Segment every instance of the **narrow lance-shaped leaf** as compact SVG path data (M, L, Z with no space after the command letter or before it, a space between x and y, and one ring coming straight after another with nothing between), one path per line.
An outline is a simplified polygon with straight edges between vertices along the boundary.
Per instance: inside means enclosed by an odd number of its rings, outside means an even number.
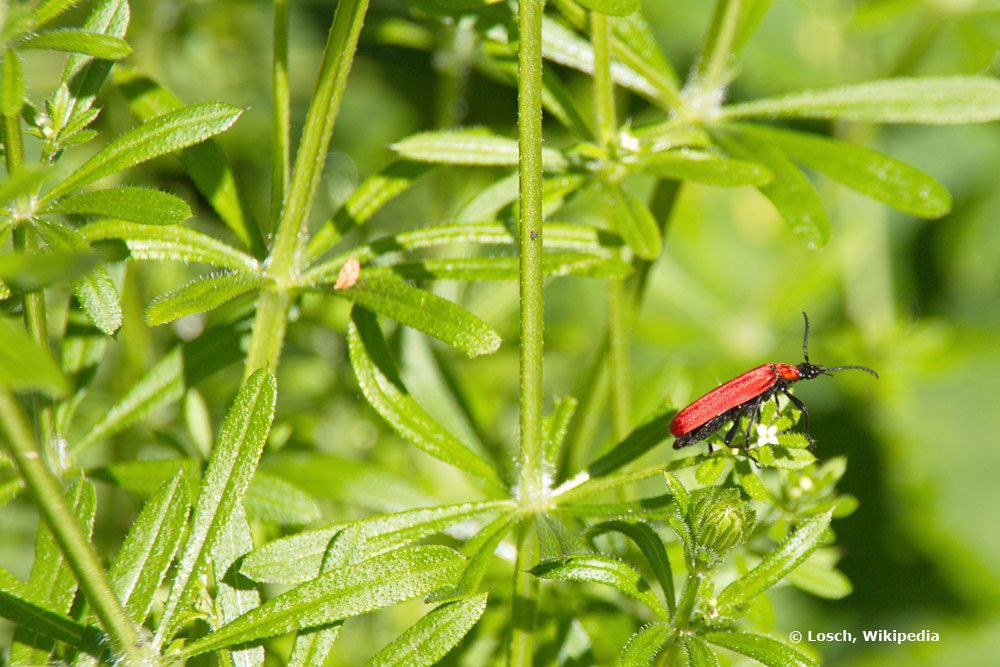
M600 554L587 554L549 561L544 561L531 570L536 576L563 581L571 581L602 584L614 588L629 597L642 603L663 620L669 620L669 612L639 573L626 563L611 557Z
M659 623L654 623L644 627L630 637L622 649L620 663L624 667L647 667L654 664L657 656L671 639L674 632L669 626Z
M35 341L23 328L5 319L0 319L0 385L18 390L38 390L55 397L63 396L69 389L68 382L48 350L41 347Z
M254 547L245 511L237 504L212 552L213 567L218 585L215 598L220 613L211 621L212 627L220 627L229 622L260 606L260 594L255 584L238 570L237 561ZM264 664L265 653L263 646L248 646L234 649L229 652L229 659L234 667L258 667Z
M346 528L359 527L363 529L364 545L357 548L362 558L367 558L389 550L398 548L443 531L454 525L502 509L511 509L511 501L487 501L429 507L382 515L378 515L348 523L339 523L319 529L305 531L272 541L251 553L244 561L242 571L258 582L294 584L311 579L319 573L322 560L331 539Z
M354 307L348 338L351 362L365 398L388 424L403 437L430 455L484 479L499 483L499 476L495 469L470 450L428 414L408 393L399 376L387 345L373 313L362 308Z
M767 142L760 141L746 134L736 134L728 129L714 133L715 140L731 155L759 162L767 167L775 177L771 182L758 188L771 201L790 227L792 232L804 240L811 247L822 245L829 241L830 225L818 194L808 178L779 150Z
M145 504L130 528L121 547L110 568L110 577L112 586L134 621L140 625L144 623L154 598L179 546L185 530L188 511L190 507L188 481L182 471L163 484Z
M163 615L154 642L158 646L178 629L182 621L178 613L186 610L192 601L199 578L207 567L209 558L237 504L242 501L258 462L273 419L276 396L275 380L269 372L262 368L249 377L241 388L226 417L203 479L191 522L191 528L183 548L178 569L165 605Z
M789 646L783 643L762 635L740 632L711 632L702 635L703 639L713 644L730 650L753 659L769 667L816 667L817 663L810 658Z
M19 55L12 49L7 49L3 53L0 65L0 112L5 116L15 117L20 113L25 93L23 71Z
M663 406L649 419L644 423L636 428L618 444L591 464L587 470L592 478L606 475L619 469L638 458L666 439L669 433L669 425L677 411L667 406Z
M620 533L631 539L644 555L659 583L672 616L675 609L675 595L672 571L662 540L648 524L641 522L630 522L614 520L600 523L590 528L587 532L595 536L612 531Z
M519 256L481 257L436 258L415 262L407 262L389 265L390 270L402 277L411 280L428 280L489 281L518 280ZM543 276L550 277L573 275L597 278L626 278L632 273L632 267L621 259L603 257L581 253L545 253L542 258Z
M697 635L689 635L684 638L684 646L688 661L688 667L722 667L718 658L708 645Z
M226 224L256 257L263 257L266 252L262 235L248 205L238 189L234 175L223 150L215 140L210 139L185 149L181 154L181 161L195 185ZM140 118L148 121L162 114L182 108L184 104L174 94L155 81L133 70L125 69L120 66L115 71L114 82L125 97L133 113Z
M39 33L21 41L16 45L20 49L53 50L83 54L106 60L118 60L131 54L132 48L122 39L114 36L74 29L61 29Z
M637 157L636 165L644 172L662 178L677 180L688 180L712 185L729 186L764 185L772 180L772 174L766 167L751 161L727 158L707 152L683 148L678 150L665 150Z
M614 16L626 16L638 10L640 6L640 0L579 0L580 4L590 10L604 14Z
M176 151L198 143L227 129L235 122L241 113L239 109L223 103L207 103L185 107L159 116L121 135L88 160L68 177L43 196L44 203L104 177L162 155Z
M432 165L415 162L400 161L392 163L382 170L368 177L354 190L341 207L312 237L307 246L307 257L311 259L321 255L333 247L346 232L365 223L389 201L406 191L421 177L433 169Z
M613 187L603 194L610 199L608 205L611 206L614 225L625 242L639 257L652 261L659 255L662 243L660 231L655 219L645 204L634 195L620 187Z
M569 429L570 423L578 405L577 399L571 396L567 396L558 400L552 413L546 417L543 426L544 439L543 456L543 461L549 473L554 477L559 465L561 450Z
M951 197L946 187L934 178L915 168L868 148L833 139L787 130L746 124L738 126L739 131L775 145L806 166L864 194L868 195L906 213L925 218L936 218L947 214L951 207Z
M435 295L431 292L413 287L388 269L368 269L362 271L359 280L352 286L336 293L371 311L384 315L445 342L472 357L495 352L501 342L499 335L484 322L460 306Z
M61 199L45 207L41 212L98 216L145 224L177 224L191 217L192 213L186 202L175 195L150 188L125 186L116 188L83 192Z
M758 565L725 588L717 597L718 607L722 613L727 613L736 607L745 603L777 583L806 559L820 544L820 539L829 526L832 513L828 512L806 520L779 546L768 553Z
M181 226L146 225L114 220L100 220L81 227L79 232L89 241L119 239L125 242L133 259L146 260L174 260L189 263L201 263L236 271L253 272L259 269L258 261L241 251L196 230Z
M987 122L1000 119L1000 83L995 78L954 76L947 77L897 78L844 86L823 90L807 91L730 106L723 109L722 117L726 119L757 117L774 118L785 117L834 119L864 122L942 124Z
M22 166L12 172L8 172L5 179L0 184L0 204L5 206L16 199L33 194L50 172L50 167Z
M837 556L833 550L825 549L819 549L813 553L787 576L787 581L798 589L820 598L834 600L843 598L849 595L853 589L851 582L847 577L835 567Z
M84 1L82 0L46 0L35 7L33 13L34 25L38 27L42 26L74 6Z
M227 272L222 274L199 277L177 290L158 297L152 301L146 310L146 320L149 325L154 326L165 324L189 315L213 310L233 299L261 287L265 282L264 276L235 272Z
M85 249L62 249L47 251L37 251L28 253L16 252L8 252L0 253L0 279L15 290L34 291L61 282L75 280L86 274L98 265L100 258L96 253Z
M88 317L95 326L109 336L114 334L122 324L123 315L120 297L111 275L103 266L96 266L89 272L73 282L73 292ZM90 247L86 240L77 230L65 225L40 222L33 226L49 245L68 251L89 252Z
M199 654L304 628L312 627L355 616L423 595L451 581L458 573L464 561L455 551L442 546L433 545L410 547L387 553L359 563L327 572L268 601L232 622L185 646L178 654L178 659L188 659Z
M248 516L252 519L270 522L285 526L300 526L314 522L321 517L321 509L316 499L292 483L281 478L263 471L258 471L254 476L244 501Z
M471 129L461 129L435 132L426 132L413 135L393 144L391 148L398 154L407 159L419 162L437 163L472 166L517 166L519 153L517 140L493 134L485 130ZM566 161L558 151L550 148L544 148L542 157L544 169L559 170L566 168Z
M342 621L335 621L329 624L300 630L296 636L288 663L288 667L310 667L324 664L333 644L339 636L343 625ZM331 539L326 551L320 571L321 574L343 567L357 560L356 555L364 541L363 530L358 524L340 531Z
M436 591L427 598L427 602L445 602L463 599L476 594L484 576L497 548L517 517L516 513L510 512L499 517L483 528L463 546L462 553L469 558L456 585Z
M486 609L487 595L480 595L440 606L423 617L395 640L386 646L366 663L367 667L431 667L451 651L476 624Z

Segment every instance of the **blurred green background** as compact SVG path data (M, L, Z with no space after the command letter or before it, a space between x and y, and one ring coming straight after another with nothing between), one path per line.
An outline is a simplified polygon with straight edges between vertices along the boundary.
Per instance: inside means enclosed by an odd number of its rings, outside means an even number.
M877 147L934 175L953 191L953 213L935 222L909 218L828 182L818 182L833 223L832 243L813 252L794 240L768 202L754 190L684 186L633 335L634 418L642 418L667 396L680 405L706 388L764 360L799 361L802 310L813 318L812 358L822 364L862 363L879 369L882 380L847 373L802 387L798 393L809 403L821 459L844 453L850 463L840 491L858 496L859 511L834 525L854 594L838 602L819 601L789 590L776 594L777 628L822 631L877 629L939 632L938 644L828 644L818 647L830 665L1000 665L1000 300L1000 129L995 124L968 128L830 126L819 129ZM345 307L334 299L311 297L304 302L290 331L287 356L280 371L279 434L293 434L270 462L323 501L326 520L465 497L462 478L404 444L381 425L356 389L344 351ZM965 0L906 1L778 0L746 50L732 100L903 74L997 73L1000 38L1000 3ZM514 90L462 68L463 26L422 19L410 34L393 21L410 16L402 3L378 0L373 5L328 161L317 224L366 176L389 160L388 143L421 129L452 124L483 124L510 132L516 108ZM222 141L261 221L268 217L271 4L252 0L134 1L130 63L162 80L187 102L224 100L248 111ZM97 414L175 342L197 333L198 322L151 330L140 319L143 304L189 277L181 266L118 267L130 315L98 383L104 393L87 408ZM546 396L575 392L602 334L605 292L600 282L571 278L550 284L546 294ZM473 361L449 358L490 437L512 443L516 428L517 348L507 343L497 355ZM496 173L451 170L436 174L384 209L364 230L371 235L441 223ZM334 3L292 1L292 82L294 119L301 122ZM678 71L686 72L696 58L711 2L647 0L645 10ZM400 343L408 384L442 421L461 432L470 431L443 390L433 355L449 354L407 334ZM440 289L492 323L509 342L517 333L516 286L443 284ZM169 449L182 421L167 412L121 435L100 460L152 457ZM28 572L35 514L21 498L3 509L0 563L21 576ZM377 622L359 620L336 651L338 664L353 664L406 626L406 606ZM139 501L103 486L97 538L110 553ZM177 192L193 203L199 200L175 161L161 160L133 179ZM217 423L240 378L233 367L201 386ZM40 100L57 76L59 60L28 60L29 95ZM104 127L124 128L133 122L113 92L105 96ZM296 469L296 452L315 449L329 454L330 470ZM656 116L644 102L622 96L620 114L637 124ZM581 221L594 215L596 200L584 195L560 216ZM563 72L582 107L588 107L589 85L584 76ZM224 235L202 205L199 224ZM663 446L652 457L667 460L673 453ZM0 625L0 645L10 629Z

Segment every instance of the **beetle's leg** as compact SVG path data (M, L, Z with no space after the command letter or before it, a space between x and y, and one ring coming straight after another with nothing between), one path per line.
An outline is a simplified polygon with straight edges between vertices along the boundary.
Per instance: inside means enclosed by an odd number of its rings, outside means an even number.
M738 414L734 418L732 426L727 433L724 440L724 444L728 447L732 447L732 442L735 438L737 432L738 432L740 420Z
M743 450L744 454L759 468L763 466L756 457L751 454L750 449L750 435L756 422L759 420L761 406L764 401L758 399L749 409L748 423L745 434L745 440Z
M816 447L815 441L809 431L809 419L808 410L805 404L786 389L782 391L789 399L800 411L802 415L804 430L804 434L809 444L809 448L812 453L815 453Z

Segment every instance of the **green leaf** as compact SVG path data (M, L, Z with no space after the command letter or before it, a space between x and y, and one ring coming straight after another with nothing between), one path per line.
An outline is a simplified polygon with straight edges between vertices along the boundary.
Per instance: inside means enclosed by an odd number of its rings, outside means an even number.
M435 545L409 547L387 553L359 563L329 571L270 600L232 622L187 645L180 652L177 658L184 659L237 644L245 643L303 628L312 627L359 615L406 600L421 596L453 580L465 561L451 549Z
M614 16L626 16L635 12L639 9L641 3L640 0L579 0L579 4L590 10L604 14Z
M455 586L442 589L428 596L427 602L448 602L470 597L478 593L479 587L494 556L495 551L517 517L516 513L508 512L497 518L493 522L479 530L476 535L463 546L462 553L469 559Z
M615 58L647 80L652 87L657 90L659 99L653 101L663 108L668 108L676 104L680 97L678 75L663 51L651 26L642 12L635 12L629 15L612 19L611 24L613 36L612 45Z
M215 629L260 606L260 594L254 583L245 577L234 564L253 548L251 529L242 506L237 503L212 551L213 566L218 585L215 597L218 613L214 618L210 618L210 625ZM263 646L247 646L230 650L228 655L233 667L258 667L264 664L265 653Z
M38 27L42 26L74 6L81 3L84 0L46 0L38 5L33 11L34 26Z
M500 484L500 477L496 470L456 438L426 412L407 391L399 376L387 345L373 313L361 308L354 308L348 336L350 359L363 394L379 415L402 437L430 455L478 477Z
M202 263L237 271L254 272L259 269L258 262L252 257L226 244L196 230L180 226L145 225L114 220L99 220L81 227L79 231L89 241L120 239L125 242L133 258L141 260L173 260L188 263Z
M101 643L107 641L105 635L95 627L83 625L64 614L56 612L33 601L27 587L15 577L5 570L0 569L0 616L17 624L19 628L33 633L37 636L46 637L74 647L80 647L88 653L97 654Z
M486 130L474 129L457 129L444 131L417 133L391 145L392 150L402 157L417 162L471 166L517 166L519 158L518 144L516 140L494 134ZM560 171L566 168L567 162L560 152L549 148L544 148L542 156L544 169Z
M49 106L57 144L67 139L93 121L97 113L92 106L112 67L111 60L96 59L85 55L73 54L67 59L58 88L53 95ZM123 38L127 30L130 14L127 0L105 0L96 4L82 27L86 31L116 38Z
M100 262L100 257L89 250L61 250L26 253L14 252L0 253L0 279L15 290L26 291L34 291L59 282L75 280L93 269Z
M60 614L69 614L77 589L77 582L70 565L46 521L41 521L36 532L34 561L25 589L32 601ZM11 664L46 664L54 647L52 643L25 628L20 628L14 632L10 655ZM93 484L81 477L69 489L66 500L72 507L74 518L78 521L80 530L87 540L91 538L96 509L96 495Z
M663 620L669 620L669 613L659 598L655 595L645 579L629 565L615 558L599 554L572 555L567 558L544 561L532 569L532 573L539 577L563 581L573 581L606 585L645 605Z
M951 207L951 197L946 187L932 177L915 168L868 148L815 135L761 126L739 125L739 131L776 146L806 166L860 192L883 202L901 211L923 218L936 218L947 214Z
M123 315L119 294L111 276L103 266L97 266L84 276L74 281L73 292L87 316L96 327L109 336L114 334L122 324ZM76 230L65 225L40 222L34 225L35 230L52 246L66 251L89 252L91 249L86 239Z
M633 541L643 554L650 565L660 585L671 615L675 609L675 594L672 570L662 541L658 534L648 524L641 522L629 522L617 520L613 520L596 524L588 529L588 534L595 536L614 531L624 535Z
M76 444L73 451L78 452L123 430L152 411L178 400L183 394L184 385L182 348L177 347L165 355L122 396L117 403L103 413L101 417Z
M768 185L759 186L759 190L771 201L790 227L792 232L804 240L811 248L825 244L829 240L830 224L818 194L808 178L779 150L770 144L744 133L734 134L727 125L726 131L717 131L713 135L718 143L731 155L759 162L767 167L775 177Z
M314 577L319 573L324 554L331 539L347 528L361 527L365 541L361 550L365 559L409 544L415 541L440 532L460 522L470 520L501 509L510 509L510 501L488 501L436 506L383 515L377 515L353 522L338 523L320 529L305 531L275 540L255 550L244 561L241 571L258 582L291 584L300 583Z
M543 461L549 473L554 475L558 468L562 447L569 429L569 426L578 404L578 400L571 396L568 396L557 400L552 413L546 417L543 426L544 441L543 452Z
M317 521L321 516L321 509L316 499L290 482L259 470L255 475L248 490L245 502L247 514L254 519L271 522L284 526L301 526Z
M702 639L696 635L689 635L684 638L684 647L687 658L687 667L721 667L718 657Z
M515 170L479 191L463 205L453 218L456 223L479 223L496 219L501 210L515 202L519 195L519 173Z
M191 521L191 527L182 550L177 573L172 585L154 643L160 645L180 627L183 617L177 614L186 610L193 601L200 577L206 570L211 554L237 505L242 502L262 452L273 419L276 396L276 385L273 375L261 368L245 381L226 416L203 478Z
M821 549L814 552L793 571L787 577L788 583L803 591L824 599L841 599L849 595L853 590L850 580L841 572L835 568L836 554L830 549Z
M423 280L494 281L517 280L519 275L519 256L492 256L488 257L471 257L439 258L389 265L390 270L402 277L411 280ZM547 277L574 275L597 278L626 278L632 273L632 266L617 258L609 258L579 253L545 253L542 259L543 274Z
M145 504L130 528L110 568L109 577L116 593L134 621L140 626L145 622L154 598L179 546L184 533L190 504L187 480L182 472L165 482Z
M353 286L336 292L368 310L381 314L434 337L473 357L495 352L500 346L501 340L498 334L484 322L458 305L426 291L411 286L389 269L368 269L362 271L359 279Z
M829 526L831 514L828 512L811 518L806 521L778 547L768 553L758 565L725 588L717 597L718 607L721 613L730 613L734 608L744 604L777 583L803 562L820 544L820 538Z
M423 617L395 640L386 646L365 664L370 667L429 667L436 664L457 645L479 620L486 608L487 596L486 594L439 606Z
M21 327L5 319L0 319L0 385L17 390L37 390L54 397L64 396L69 391L69 383L52 357L48 349L44 349Z
M645 204L639 198L620 187L611 187L604 194L608 199L613 212L613 221L616 229L626 243L638 257L649 260L655 259L659 255L662 243L659 228L653 215Z
M50 190L41 200L47 202L102 178L165 154L177 151L205 140L228 129L237 119L241 113L239 109L223 103L207 103L185 107L159 116L130 131L120 135L87 161L63 181Z
M786 117L828 119L883 123L957 124L987 122L1000 119L1000 82L993 78L973 76L952 76L947 77L894 78L815 91L807 91L730 106L723 109L722 117L726 119L756 117L775 118Z
M753 659L769 667L816 667L817 663L803 654L783 643L762 635L739 632L711 632L700 636L705 640L713 644L730 650Z
M235 272L226 272L220 274L205 276L195 279L177 290L158 297L152 301L146 310L146 322L151 326L166 324L189 315L213 310L237 297L257 289L266 283L264 276Z
M118 60L128 56L132 53L132 49L123 39L109 35L74 29L61 29L39 33L18 42L17 47L21 49L50 50L78 53L106 60Z
M224 222L257 257L263 257L266 253L263 239L259 228L253 217L249 206L237 188L234 175L223 150L215 140L210 139L185 149L181 154L181 161L196 186ZM175 95L155 81L133 70L124 69L118 66L115 72L114 82L125 97L133 113L140 118L147 121L163 114L183 108L183 104Z
M20 57L14 49L6 49L3 53L0 65L0 113L5 116L15 117L19 115L22 106L25 93L23 70Z
M666 473L664 477L675 503L682 514L686 515L689 512L691 504L691 497L690 493L677 476L672 473Z
M688 180L712 185L729 186L764 185L772 180L772 173L761 164L745 160L729 159L713 153L682 148L678 150L666 150L640 156L635 164L644 172L662 178L677 180Z
M643 455L668 438L670 423L677 411L663 405L648 421L633 430L625 439L595 461L588 467L587 471L591 477L598 477L606 475L619 469Z
M668 626L657 622L644 627L630 637L622 649L619 664L623 667L648 667L654 664L657 657L673 636L673 630Z
M116 188L83 192L61 199L45 207L41 212L99 216L143 224L168 225L180 223L191 217L191 210L185 201L174 195L150 188L126 186Z
M6 179L0 183L0 204L5 206L16 199L33 194L49 174L49 168L41 168L34 166L23 166L8 174Z
M389 201L409 189L419 178L432 170L434 166L416 162L399 161L392 163L382 170L368 177L354 190L334 216L319 229L308 242L306 255L309 259L316 258L332 248L348 231L364 224Z

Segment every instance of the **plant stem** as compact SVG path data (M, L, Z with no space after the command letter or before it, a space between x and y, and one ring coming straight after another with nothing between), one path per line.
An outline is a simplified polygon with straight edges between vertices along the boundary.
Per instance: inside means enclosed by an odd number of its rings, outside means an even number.
M533 515L526 515L519 526L517 559L515 565L515 572L511 629L511 641L508 658L508 667L530 667L533 663L534 629L537 611L538 579L528 571L538 559L538 544Z
M688 627L692 615L703 576L697 569L693 569L688 575L683 593L674 618L673 624L676 629L682 630Z
M522 0L519 4L519 85L518 105L520 202L519 247L520 260L519 277L521 315L520 326L520 431L521 449L520 492L522 506L536 510L544 502L545 488L542 464L543 429L542 410L543 291L542 254L542 73L541 36L542 0Z
M712 91L722 88L727 82L727 66L733 52L733 47L742 7L742 0L717 0L708 34L698 67L698 79L700 88L705 91Z
M128 664L143 665L155 664L153 655L142 644L139 633L119 601L107 578L100 559L87 539L79 523L66 503L60 484L43 463L29 426L14 396L8 390L0 389L0 426L5 434L9 452L14 460L21 476L34 499L72 570L84 594L111 640Z
M281 209L289 179L290 149L290 101L288 75L289 6L287 0L274 0L272 80L272 104L273 108L272 143L271 221L275 222L281 214Z
M245 369L245 377L265 366L275 372L279 361L287 325L288 309L292 301L293 285L301 269L299 265L302 246L307 234L308 219L318 188L330 142L369 0L342 0L338 3L325 48L315 91L311 100L293 169L275 229L275 241L267 261L268 273L274 281L274 286L260 293ZM275 32L279 32L279 23L288 19L276 7ZM278 102L276 102L275 134L284 132L277 128ZM276 61L282 60L276 36ZM276 162L283 160L276 146ZM280 95L276 81L275 99ZM274 174L280 170L276 164ZM287 81L284 93L287 97Z

